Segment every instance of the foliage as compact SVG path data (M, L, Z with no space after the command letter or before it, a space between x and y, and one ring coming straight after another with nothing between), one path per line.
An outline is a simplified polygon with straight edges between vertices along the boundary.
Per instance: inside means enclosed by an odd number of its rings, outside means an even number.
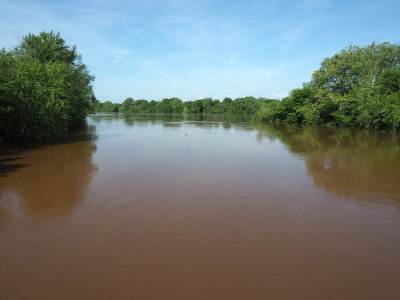
M313 73L311 82L305 85L300 89L295 89L274 108L262 105L253 117L265 120L278 120L288 122L310 124L324 124L330 126L352 127L400 130L400 46L387 43L378 44L374 43L365 47L351 46L330 58L325 59L318 70Z
M253 120L264 121L274 121L276 118L276 111L277 107L280 103L282 103L277 100L272 100L266 103L262 103L259 109L255 112L253 116Z
M139 113L162 113L205 114L223 114L223 113L235 115L252 115L263 105L265 105L271 102L277 103L280 101L272 99L248 97L235 99L225 98L221 103L219 99L206 98L184 102L178 98L166 98L159 102L153 100L149 102L145 100L135 100L129 97L120 104L108 101L102 102L104 103L97 102L94 106L95 111L100 112L116 112L116 111L128 113L128 112Z
M53 139L83 124L86 116L93 109L93 103L96 103L91 83L94 78L90 74L77 53L76 48L67 46L59 34L42 32L38 35L30 34L24 37L20 45L11 51L1 50L0 55L0 136L3 141L45 141Z
M385 42L380 44L374 43L364 47L352 46L348 47L332 57L324 59L320 67L312 76L312 84L318 89L324 89L329 92L342 96L347 95L351 90L360 86L373 86L387 70L399 70L400 56L400 46Z

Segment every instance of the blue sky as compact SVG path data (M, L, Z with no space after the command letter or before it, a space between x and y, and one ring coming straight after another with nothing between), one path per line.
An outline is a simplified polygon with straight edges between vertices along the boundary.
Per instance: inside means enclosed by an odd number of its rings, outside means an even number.
M178 97L186 101L206 97L220 98L248 96L282 98L295 88L310 80L313 71L318 68L323 58L331 56L350 44L365 45L374 41L400 43L400 1L315 1L311 0L301 1L210 1L206 0L188 1L183 0L161 1L146 0L118 1L102 0L56 1L0 0L0 46L9 49L15 46L25 34L53 30L60 33L69 45L76 45L91 73L95 75L94 89L98 99L121 102L126 98L157 100L167 97Z

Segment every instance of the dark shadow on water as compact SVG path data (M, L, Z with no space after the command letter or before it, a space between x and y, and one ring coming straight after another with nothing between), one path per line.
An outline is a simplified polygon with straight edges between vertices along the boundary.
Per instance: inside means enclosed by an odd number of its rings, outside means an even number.
M0 157L0 198L16 201L27 214L36 219L50 219L68 216L82 201L91 181L92 175L97 169L96 165L92 163L93 154L98 150L96 145L98 137L95 130L95 126L91 125L81 131L72 133L65 141L44 145L30 145L16 149L7 156Z
M13 172L22 168L29 166L29 164L21 163L12 163L26 158L25 153L28 151L35 150L57 145L68 144L84 141L94 141L98 139L95 129L95 125L89 125L86 123L84 127L78 130L72 132L67 135L61 139L58 139L55 141L44 143L23 143L17 144L13 143L7 144L0 144L0 177L7 176L8 173ZM15 157L15 155L20 155L24 153L24 156Z
M72 131L66 135L58 138L52 141L46 142L36 142L8 143L0 142L0 159L4 156L12 155L30 150L39 149L54 145L67 144L82 141L94 140L98 139L96 132L96 125L86 123L82 128Z
M8 157L6 158L0 158L0 177L4 177L7 176L8 173L12 172L24 167L28 166L28 164L22 164L16 163L10 164L10 162L18 161L18 160L26 158L24 157Z

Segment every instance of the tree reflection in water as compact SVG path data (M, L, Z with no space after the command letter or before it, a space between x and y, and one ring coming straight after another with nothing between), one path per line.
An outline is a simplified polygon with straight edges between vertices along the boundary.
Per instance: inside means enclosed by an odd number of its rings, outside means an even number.
M15 162L25 166L0 178L0 184L2 188L0 191L0 198L9 203L15 200L20 204L24 211L34 219L42 219L64 217L69 215L77 206L81 202L90 182L91 177L96 168L92 161L92 157L96 150L96 146L97 136L93 125L87 126L86 130L75 134L67 141L61 144L53 145L16 154L15 156L20 158Z
M285 125L278 126L266 125L257 127L259 140L265 137L271 139L278 138L293 153L304 158L308 173L313 179L315 186L342 197L347 197L359 200L374 202L385 200L392 200L400 204L400 138L399 133L383 132L352 129L335 129L315 127L304 127Z
M278 139L285 145L290 152L304 159L308 174L313 179L314 185L340 197L347 197L363 201L378 202L385 200L393 200L400 204L400 133L395 133L353 129L344 129L317 127L310 127L294 125L258 124L251 121L249 117L243 116L221 115L170 115L148 114L104 114L92 116L92 121L97 124L114 120L121 119L128 128L136 126L152 126L161 125L165 128L180 128L184 126L193 126L197 128L244 131L256 131L258 142L266 138L272 141Z

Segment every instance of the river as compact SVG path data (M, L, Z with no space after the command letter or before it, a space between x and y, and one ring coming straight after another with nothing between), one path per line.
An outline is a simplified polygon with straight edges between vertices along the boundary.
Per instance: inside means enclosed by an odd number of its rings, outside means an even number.
M0 157L0 299L339 299L400 299L400 135L396 133L349 129L336 129L287 125L255 124L245 117L100 114L89 117L87 129L74 135L64 143L33 148Z

